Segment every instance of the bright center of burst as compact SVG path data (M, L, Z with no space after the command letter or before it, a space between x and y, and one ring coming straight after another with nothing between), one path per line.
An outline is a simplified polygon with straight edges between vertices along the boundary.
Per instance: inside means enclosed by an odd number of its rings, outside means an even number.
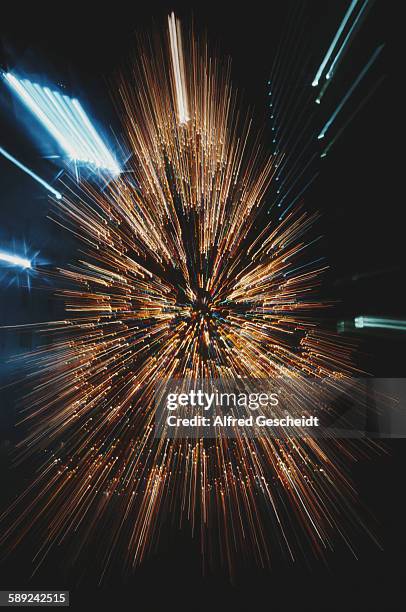
M193 312L195 316L202 317L211 317L213 313L212 302L211 295L207 292L203 290L199 290L198 294L195 301L193 305Z

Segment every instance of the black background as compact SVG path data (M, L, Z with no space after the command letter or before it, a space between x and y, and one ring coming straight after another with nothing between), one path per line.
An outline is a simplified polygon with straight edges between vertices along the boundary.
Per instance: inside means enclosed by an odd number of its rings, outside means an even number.
M374 528L382 543L383 551L367 541L360 541L358 561L341 549L329 556L327 565L316 560L294 566L275 556L271 572L247 566L231 585L225 569L202 577L198 542L192 541L188 532L165 527L158 550L133 576L125 579L118 574L100 589L91 573L79 585L81 569L68 572L63 554L57 555L30 581L30 542L1 566L1 588L75 589L71 595L72 606L82 601L140 610L209 608L214 609L332 610L403 610L402 591L404 537L402 491L404 485L405 443L400 440L387 444L387 452L355 465L353 475L361 499L375 517ZM233 80L244 92L245 101L254 108L257 124L267 123L267 84L273 57L291 11L300 11L308 53L301 79L309 84L349 3L336 1L272 2L267 3L251 2L242 6L228 2L207 3L151 2L127 6L125 2L90 7L76 3L1 9L1 67L48 75L50 79L82 93L101 124L119 130L107 90L112 74L132 53L136 31L165 24L166 16L173 9L179 17L193 18L198 30L206 29L221 51L233 57ZM337 320L367 314L405 318L403 204L396 185L403 179L397 160L398 122L395 109L397 79L390 78L397 53L395 43L396 3L376 1L337 74L336 94L332 93L326 108L331 111L377 46L385 42L385 49L359 94L359 101L382 75L386 78L322 162L320 176L306 193L306 207L322 210L323 251L330 265L324 289L326 295L341 301L333 312ZM43 190L1 157L1 241L24 239L52 262L68 259L74 245L45 219L48 206ZM7 90L0 88L0 143L51 182L57 172L50 162L39 158L36 139L29 139ZM404 334L383 333L359 335L359 364L376 376L405 376ZM40 291L23 291L15 285L2 288L1 323L6 324L50 319L57 307ZM14 391L3 391L1 422L2 440L13 442ZM6 500L12 497L25 473L6 468L1 492ZM15 350L24 350L21 339L7 337L1 346L5 359ZM367 276L355 282L352 276L366 272ZM5 378L12 375L4 365Z

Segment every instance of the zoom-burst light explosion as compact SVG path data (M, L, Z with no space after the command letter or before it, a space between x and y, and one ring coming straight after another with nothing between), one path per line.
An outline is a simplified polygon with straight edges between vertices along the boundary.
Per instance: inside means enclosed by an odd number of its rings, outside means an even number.
M317 217L295 207L280 220L268 211L267 191L282 156L269 156L252 130L250 115L243 116L230 80L230 64L211 55L207 43L191 34L182 42L180 24L171 15L166 42L143 43L133 75L121 77L118 86L119 105L131 154L125 170L102 190L89 183L65 183L63 199L54 201L52 217L81 241L81 254L76 263L50 273L66 309L66 318L38 326L37 332L48 340L29 354L31 388L21 422L27 433L19 446L21 460L43 453L37 478L6 514L9 525L2 538L12 545L35 527L42 537L35 563L38 567L52 547L68 541L75 559L87 548L97 551L103 575L119 554L128 569L137 565L154 545L161 523L169 519L179 526L186 522L198 533L205 562L214 557L214 537L219 539L220 558L232 571L237 557L254 556L261 565L269 564L273 544L294 559L301 555L304 540L320 556L333 547L334 534L348 542L344 522L353 494L341 461L352 452L338 440L275 438L268 437L203 440L154 439L154 386L159 379L180 378L191 381L203 378L271 378L278 375L340 378L350 371L350 349L343 340L318 326L314 313L326 305L314 298L324 267L307 264L308 235Z

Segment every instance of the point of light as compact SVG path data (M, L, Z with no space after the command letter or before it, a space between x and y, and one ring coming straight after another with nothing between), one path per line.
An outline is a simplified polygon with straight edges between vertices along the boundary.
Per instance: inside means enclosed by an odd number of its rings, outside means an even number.
M0 262L4 262L14 266L20 267L24 269L31 269L31 262L29 259L3 251L0 251Z
M71 98L47 87L43 87L26 79L20 79L9 73L5 73L4 78L21 100L43 125L71 160L83 164L88 164L98 169L108 170L113 176L120 174L121 170L116 161L100 137L80 103L77 99Z
M62 195L48 183L19 161L4 149L0 146L0 154L10 161L19 168L30 176L44 187L58 199L62 199Z

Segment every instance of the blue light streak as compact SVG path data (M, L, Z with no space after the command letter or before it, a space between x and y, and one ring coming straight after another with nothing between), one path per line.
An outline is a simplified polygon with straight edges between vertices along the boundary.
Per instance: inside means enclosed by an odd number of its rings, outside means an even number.
M406 331L406 320L399 320L383 317L359 316L354 319L355 328L359 329L368 328L378 328L391 330Z
M65 152L70 160L78 163L87 164L98 170L105 170L114 176L118 175L121 171L117 162L95 129L79 101L75 98L71 98L47 87L43 87L26 79L20 79L10 73L5 73L4 77L6 81L21 100L43 125Z
M312 86L315 87L319 84L319 81L324 69L332 54L341 35L357 4L358 0L352 0L352 1L346 13L326 54L318 70L312 83Z
M365 0L365 1L360 10L354 21L345 38L332 63L326 75L326 80L331 80L335 70L337 63L339 60L350 40L357 26L359 21L363 14L368 4L369 0Z
M330 118L326 123L321 131L317 137L319 140L323 138L328 130L343 107L348 100L355 89L364 77L372 65L375 61L385 45L380 45L374 52L371 57L351 86L343 98Z
M30 176L44 187L58 199L62 199L62 194L55 189L48 183L19 161L4 149L0 146L0 154L10 161L19 168Z

